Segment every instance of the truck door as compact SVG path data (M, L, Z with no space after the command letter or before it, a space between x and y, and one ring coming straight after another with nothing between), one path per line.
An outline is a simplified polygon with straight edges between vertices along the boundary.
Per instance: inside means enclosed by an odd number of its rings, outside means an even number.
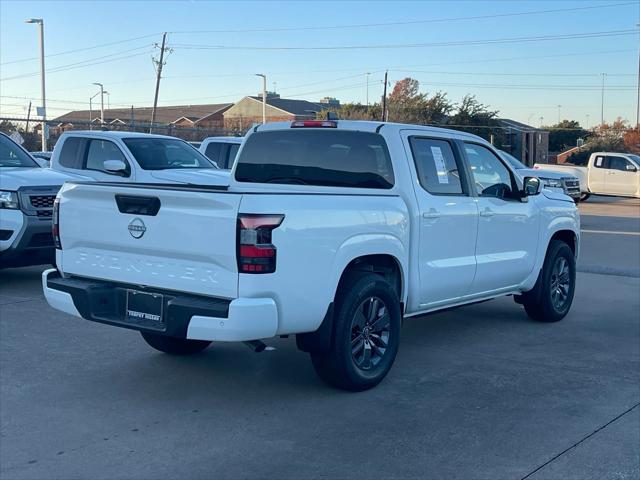
M609 158L603 155L597 155L594 160L592 165L589 166L588 171L588 186L590 191L594 193L606 193L606 177L608 176L609 166Z
M515 176L493 150L483 145L464 141L464 150L477 197L479 216L478 230L475 255L477 264L476 273L471 289L471 294L478 295L515 287L525 280L532 270L537 257L539 217L533 198L523 202L519 197Z
M473 280L476 268L475 251L478 217L477 205L470 193L458 145L452 140L427 136L422 132L408 133L404 134L405 147L410 155L410 169L418 180L413 182L417 200L418 210L419 240L416 255L419 268L419 307L423 309L436 306L441 303L450 303L467 294Z
M617 195L634 195L638 190L638 184L640 180L640 175L637 166L627 159L620 156L614 156L608 155L609 169L606 176L606 193Z

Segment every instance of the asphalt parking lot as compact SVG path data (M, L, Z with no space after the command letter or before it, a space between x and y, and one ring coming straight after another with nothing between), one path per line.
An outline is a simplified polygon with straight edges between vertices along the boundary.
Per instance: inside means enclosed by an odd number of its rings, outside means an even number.
M583 236L575 301L571 313L558 325L531 322L509 297L405 322L397 362L385 382L369 392L351 394L331 389L318 381L305 354L296 351L294 339L274 340L275 351L255 354L240 344L216 344L197 357L174 358L152 351L135 332L86 322L50 309L38 286L41 267L0 271L0 477L4 479L85 478L287 478L640 479L640 201L594 198L581 206Z

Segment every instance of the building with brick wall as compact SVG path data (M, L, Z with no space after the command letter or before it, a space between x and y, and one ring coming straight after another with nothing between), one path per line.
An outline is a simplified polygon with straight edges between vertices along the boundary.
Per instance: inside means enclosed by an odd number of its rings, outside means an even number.
M267 96L266 104L266 122L305 120L316 118L317 113L328 107L319 103L310 102L305 100L291 99L285 99L276 94L269 92ZM225 129L244 131L255 124L262 123L262 96L248 96L243 98L223 113Z

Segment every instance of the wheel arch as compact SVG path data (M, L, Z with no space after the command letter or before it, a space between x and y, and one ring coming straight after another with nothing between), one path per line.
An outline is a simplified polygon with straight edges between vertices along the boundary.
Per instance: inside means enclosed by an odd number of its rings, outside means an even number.
M334 311L335 299L342 285L359 272L366 273L376 273L381 275L392 284L398 293L403 313L407 292L406 268L401 259L402 248L398 250L393 248L384 250L361 250L356 254L344 256L339 260L340 267L335 269L335 277L331 283L332 296L322 323L316 331L296 335L296 342L299 349L306 352L320 352L327 351L333 342L334 322ZM395 241L392 245L403 246L397 238L393 237Z

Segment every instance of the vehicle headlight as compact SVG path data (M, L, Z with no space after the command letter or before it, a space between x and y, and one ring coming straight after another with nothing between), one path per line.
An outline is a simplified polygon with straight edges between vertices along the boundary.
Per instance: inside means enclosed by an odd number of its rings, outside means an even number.
M0 191L0 208L11 209L19 209L18 197L16 192L8 191Z
M564 186L562 180L558 179L544 178L539 178L542 183L543 187L560 188L562 189Z

